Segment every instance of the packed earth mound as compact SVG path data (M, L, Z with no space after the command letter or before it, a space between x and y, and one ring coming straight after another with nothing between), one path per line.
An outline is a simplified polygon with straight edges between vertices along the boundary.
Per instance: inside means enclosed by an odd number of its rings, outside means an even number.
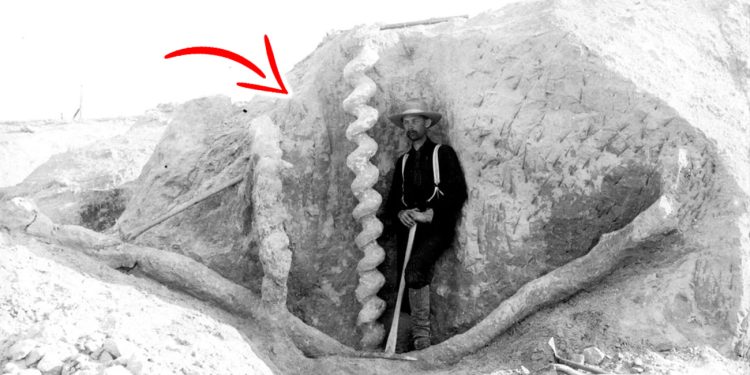
M750 148L750 69L750 5L737 1L619 2L611 4L550 0L515 4L468 19L398 28L363 27L330 35L286 76L294 95L236 104L222 97L196 99L175 108L168 126L152 154L117 206L125 208L112 228L95 220L67 221L54 214L57 202L34 205L30 200L7 200L19 195L39 199L52 188L30 182L49 180L54 168L28 179L28 192L5 193L0 222L8 233L5 245L17 258L31 259L24 246L50 251L28 235L64 248L79 249L114 267L159 281L246 319L244 344L232 330L230 342L254 349L242 360L255 371L291 372L340 372L520 373L549 370L549 337L555 337L561 353L571 359L581 354L612 372L747 374L747 364L725 359L750 356ZM444 118L429 134L433 140L455 148L466 175L469 193L454 246L439 260L431 287L433 347L413 354L418 362L352 358L392 312L397 288L393 224L386 219L378 242L386 251L384 262L360 248L362 228L354 216L358 183L346 160L357 148L346 128L356 120L351 110L352 96L378 112L369 135L379 147L371 160L379 175L373 188L386 199L398 156L410 147L402 132L386 119L409 98L422 98ZM94 333L76 332L65 348L97 372L117 364L132 372L125 359L100 360L105 340L137 340L120 331L108 331L96 317ZM34 348L50 344L25 327L0 326L14 336L0 344L4 351L29 336ZM0 265L18 275L36 272L15 260ZM212 361L197 373L223 372ZM363 302L385 300L381 308L363 308ZM108 237L70 224L79 224L114 235ZM179 214L158 223L154 220L179 209ZM381 319L363 326L362 314ZM592 345L603 352L596 360L591 359Z
M355 266L363 255L353 242L360 229L351 214L357 202L349 187L354 177L344 161L356 146L345 138L345 128L353 119L340 104L353 89L340 72L366 45L375 44L379 58L367 75L378 87L369 104L385 115L409 97L421 97L446 116L430 136L457 149L471 191L454 249L440 260L433 285L435 340L440 341L467 330L526 283L590 251L602 235L623 227L663 194L674 192L682 203L678 232L645 247L611 277L591 290L611 297L604 303L588 294L580 296L582 307L609 335L666 348L696 342L710 343L723 353L746 354L748 297L745 263L749 248L747 230L748 154L746 150L748 108L747 89L741 78L747 45L721 35L746 32L745 9L730 2L700 9L664 2L620 8L595 7L586 3L546 1L514 5L467 20L393 30L364 28L331 36L288 75L295 93L290 99L262 99L238 106L223 98L200 99L183 105L139 178L134 195L117 225L125 233L228 178L214 178L249 151L249 121L266 114L282 130L283 159L293 166L283 178L284 202L290 218L284 223L294 258L289 279L289 309L307 322L350 346L358 342ZM232 187L143 234L136 242L189 255L250 289L258 291L261 277L257 238L251 236L251 210ZM372 160L382 175L375 187L385 197L394 169L394 161L408 145L401 132L382 115L370 133L380 147ZM685 67L682 56L657 47L674 38L701 58ZM391 304L397 280L388 256L381 268L388 280L380 294ZM579 29L580 18L610 17L629 29L617 34L611 24ZM707 84L678 88L691 94L664 96L677 82L694 80ZM701 20L702 33L684 31L696 23L670 14L688 12ZM382 245L392 252L390 223L386 223ZM612 60L630 54L641 57L624 64ZM665 14L658 29L651 29L649 20ZM614 17L619 11L628 12L625 20ZM563 308L555 314L580 314ZM710 86L702 72L712 72ZM710 89L722 81L722 90Z

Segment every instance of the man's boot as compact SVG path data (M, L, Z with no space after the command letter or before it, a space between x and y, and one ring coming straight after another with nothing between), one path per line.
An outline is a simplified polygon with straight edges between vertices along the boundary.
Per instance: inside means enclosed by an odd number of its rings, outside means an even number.
M415 350L421 350L431 346L430 335L430 286L428 285L418 289L408 289L412 321L412 336Z

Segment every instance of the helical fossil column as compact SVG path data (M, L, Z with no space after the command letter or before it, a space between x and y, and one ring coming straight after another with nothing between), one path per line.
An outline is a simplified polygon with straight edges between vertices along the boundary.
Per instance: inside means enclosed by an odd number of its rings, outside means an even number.
M347 157L347 165L356 175L351 187L352 191L360 203L353 209L353 217L362 224L362 231L355 238L356 245L364 252L364 257L358 262L359 284L355 293L358 300L362 306L357 322L362 334L360 344L363 349L375 349L383 340L385 333L384 326L376 321L385 309L385 302L377 297L377 293L385 282L385 277L375 268L384 261L385 252L376 242L383 229L383 225L375 216L383 198L371 187L378 181L379 171L369 160L377 150L377 143L365 133L377 122L378 110L365 104L376 92L376 84L363 73L375 64L379 58L377 45L365 35L360 53L344 67L343 76L355 88L343 102L343 109L358 118L348 126L346 133L347 139L357 143L358 147Z
M280 173L292 165L282 159L282 151L279 146L281 136L279 128L266 116L262 116L251 121L250 133L252 140L252 154L247 173L252 183L246 185L247 194L251 197L253 209L253 230L257 233L259 244L259 255L264 273L262 281L262 300L273 308L285 309L287 296L287 280L292 260L292 254L289 248L289 239L284 229L284 221L288 219L288 214L282 202L282 183Z

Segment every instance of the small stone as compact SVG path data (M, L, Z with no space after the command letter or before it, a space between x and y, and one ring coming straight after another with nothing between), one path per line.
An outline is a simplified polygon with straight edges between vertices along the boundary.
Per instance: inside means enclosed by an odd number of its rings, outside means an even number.
M140 375L143 369L143 362L137 354L133 354L128 357L120 357L115 360L116 363L126 367L129 371L135 375Z
M48 347L41 349L42 357L40 361L36 364L36 368L40 370L43 373L59 374L61 371L63 363L70 355L69 351L62 347Z
M26 367L31 367L37 363L42 359L43 355L42 351L38 348L36 348L29 353L24 360Z
M89 357L88 356L84 354L79 353L75 355L70 357L69 361L76 365L80 365L81 364L89 361Z
M101 375L132 375L126 368L120 365L116 365L116 366L109 367L105 369L101 372Z
M633 370L638 373L643 373L644 371L645 370L641 367L636 366L632 368L634 369Z
M104 350L100 353L100 354L97 359L102 362L105 363L107 363L114 360L114 357L108 351Z
M633 366L642 367L643 367L644 364L642 359L640 358L636 358L633 362Z
M138 361L129 361L126 367L132 374L137 375L141 375L143 370L143 366L142 362Z
M61 375L73 375L77 373L78 367L76 363L72 361L68 361L63 364L61 371Z
M520 368L522 374L526 375L530 375L531 374L529 370L524 366L521 366L521 370Z
M575 354L571 356L570 360L575 363L580 364L584 364L585 359L584 355L579 354Z
M79 351L89 354L96 353L101 348L106 338L103 334L97 333L93 333L82 337L78 339L82 346L82 350Z
M6 373L15 374L23 369L25 369L25 367L21 367L23 365L22 363L20 367L19 365L19 364L12 362L7 362L3 367L3 371L1 371L5 374Z
M83 344L82 352L89 354L97 351L97 349L101 347L101 343L94 340L88 339L90 340L86 340Z
M104 351L104 349L100 347L100 348L96 350L91 353L90 354L91 358L97 359L98 360L101 355Z
M63 366L61 365L59 366L57 366L47 371L42 371L41 374L46 375L62 375L62 370Z
M102 350L109 353L114 357L116 358L116 357L120 356L119 348L118 347L117 343L114 339L108 338L110 339L105 340L102 346Z
M548 355L542 352L536 352L531 354L531 360L536 362L537 361L541 361L551 357L551 354L548 358Z
M585 363L596 365L600 364L605 358L605 354L599 349L595 347L588 347L583 350L583 354L585 358Z
M99 366L92 358L82 354L78 354L71 362L73 371L73 374L77 375L90 374L97 374L96 370Z
M131 343L127 341L119 339L112 339L110 338L105 341L103 345L104 350L108 351L111 354L116 358L123 356L128 357L136 352L136 347Z
M19 375L42 375L42 372L37 369L33 368L29 368L31 369L24 369L17 373Z
M21 340L17 342L10 347L8 351L8 355L10 356L11 360L16 361L24 358L34 349L38 346L36 342L32 340L27 339L25 340Z

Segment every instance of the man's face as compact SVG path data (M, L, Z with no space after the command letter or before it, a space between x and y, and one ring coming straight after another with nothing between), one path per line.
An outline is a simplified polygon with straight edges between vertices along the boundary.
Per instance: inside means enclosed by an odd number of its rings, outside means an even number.
M412 141L416 141L421 139L425 137L427 127L431 124L431 120L419 115L405 115L402 120L403 126L408 138Z

